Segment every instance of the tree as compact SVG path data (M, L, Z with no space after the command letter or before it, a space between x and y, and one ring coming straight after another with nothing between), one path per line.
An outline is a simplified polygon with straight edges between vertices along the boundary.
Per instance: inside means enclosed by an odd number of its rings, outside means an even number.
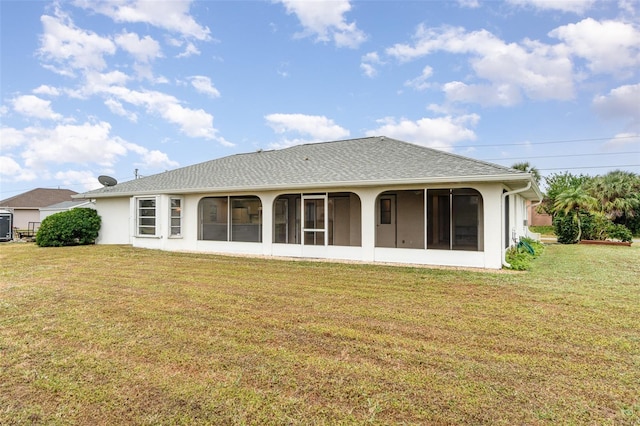
M554 205L555 212L561 211L568 216L572 216L577 225L578 231L576 239L579 243L582 235L582 230L580 217L581 211L586 211L587 214L598 209L598 201L593 197L587 193L583 187L579 186L580 187L568 189L562 192L557 196Z
M567 190L579 188L584 183L591 179L589 176L581 175L576 176L568 172L561 173L554 173L545 178L547 190L542 206L542 210L546 213L554 217L556 213L555 205L558 195Z
M625 224L628 220L640 214L640 176L630 172L615 170L603 176L598 176L590 181L585 185L587 192L599 201L599 211L604 214L611 220L617 223Z
M539 170L535 167L534 166L530 166L530 162L520 162L512 165L511 168L525 172L530 173L533 177L537 185L538 184L539 185L541 180L541 176Z

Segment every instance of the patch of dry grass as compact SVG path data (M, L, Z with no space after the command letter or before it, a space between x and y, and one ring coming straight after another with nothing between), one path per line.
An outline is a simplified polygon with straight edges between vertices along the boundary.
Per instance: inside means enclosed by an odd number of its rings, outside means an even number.
M640 251L637 247L549 246L530 273L512 274L400 267L273 260L160 252L120 246L93 246L43 249L30 244L0 245L0 424L450 424L638 424L640 420Z

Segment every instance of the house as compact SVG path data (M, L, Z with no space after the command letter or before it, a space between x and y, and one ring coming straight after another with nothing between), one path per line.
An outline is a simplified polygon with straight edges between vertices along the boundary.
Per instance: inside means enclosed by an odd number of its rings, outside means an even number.
M65 201L72 201L72 196L78 193L74 191L66 189L37 188L26 192L0 201L0 209L6 210L13 213L13 227L20 229L28 229L30 224L36 224L40 222L40 209L51 205Z
M300 145L278 150L233 155L80 194L73 198L94 200L103 221L97 244L131 244L136 247L181 251L192 251L257 255L459 266L498 269L502 267L506 248L528 233L525 200L541 200L540 190L529 173L384 137L370 137L357 139Z
M41 223L46 217L56 213L68 211L74 208L93 208L95 207L94 203L90 200L73 200L69 201L65 201L58 203L39 209L40 213L39 219Z
M539 202L530 202L530 200L527 204L529 222L529 226L552 226L552 216L546 213L538 211Z

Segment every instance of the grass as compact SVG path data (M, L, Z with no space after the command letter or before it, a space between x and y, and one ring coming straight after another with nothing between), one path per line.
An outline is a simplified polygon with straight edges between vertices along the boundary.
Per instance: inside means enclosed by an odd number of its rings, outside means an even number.
M550 245L528 273L472 271L274 260L163 252L120 246L93 246L41 249L32 244L3 244L0 251L0 424L317 424L574 424L631 425L640 423L640 249L636 247L570 246Z
M555 231L553 226L529 226L530 232L539 233L544 237L547 238L555 237Z

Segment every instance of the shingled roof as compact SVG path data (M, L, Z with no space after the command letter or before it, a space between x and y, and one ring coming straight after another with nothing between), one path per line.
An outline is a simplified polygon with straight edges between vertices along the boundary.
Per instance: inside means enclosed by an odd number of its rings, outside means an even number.
M530 174L506 167L453 154L385 137L369 137L348 140L300 145L282 149L233 155L106 187L82 194L74 198L92 198L163 193L168 194L222 191L258 190L351 186L369 186L385 184L444 182L479 182L483 181L530 182Z
M53 204L65 201L72 201L72 196L78 193L72 190L64 189L37 188L26 192L0 201L0 207L6 207L24 209L36 209L49 206Z

